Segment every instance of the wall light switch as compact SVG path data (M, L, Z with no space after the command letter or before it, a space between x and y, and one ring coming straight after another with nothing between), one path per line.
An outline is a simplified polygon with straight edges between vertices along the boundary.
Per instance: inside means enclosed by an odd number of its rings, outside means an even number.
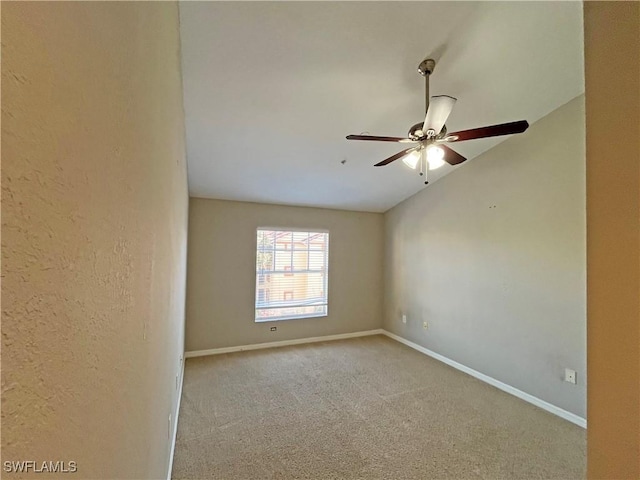
M566 368L565 369L565 376L564 381L570 383L575 384L577 383L576 378L577 376L576 371Z
M424 321L423 324L423 329L427 330L428 328L428 322Z
M403 314L402 317L402 323L405 324L407 323L407 318L406 314Z

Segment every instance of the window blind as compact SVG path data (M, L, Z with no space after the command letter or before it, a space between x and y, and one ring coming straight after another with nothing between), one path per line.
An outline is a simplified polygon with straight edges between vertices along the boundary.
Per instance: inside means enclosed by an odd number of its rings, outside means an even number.
M328 305L328 254L329 232L279 230L275 229L257 229L255 322L326 316Z

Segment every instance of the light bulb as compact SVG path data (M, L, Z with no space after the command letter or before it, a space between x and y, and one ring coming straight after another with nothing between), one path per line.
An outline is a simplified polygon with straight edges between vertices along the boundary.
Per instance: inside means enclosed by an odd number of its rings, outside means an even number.
M427 159L430 170L436 169L440 167L445 164L444 157L444 150L440 147L434 146L430 146L427 150Z
M409 154L403 157L402 160L407 166L413 169L415 169L421 157L420 151L414 151Z

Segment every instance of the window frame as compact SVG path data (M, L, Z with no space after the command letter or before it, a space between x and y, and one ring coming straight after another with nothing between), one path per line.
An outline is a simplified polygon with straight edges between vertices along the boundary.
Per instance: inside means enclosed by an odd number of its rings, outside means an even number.
M330 231L325 228L274 227L272 226L258 226L255 231L254 256L254 268L253 272L254 280L254 323L264 323L269 322L308 319L327 317L329 312L329 275ZM323 292L326 303L320 305L324 307L324 312L311 314L299 314L293 316L258 318L257 313L258 308L257 303L257 277L259 273L257 269L258 241L258 231L296 232L317 233L326 234L326 248L319 250L312 250L307 247L307 252L315 251L319 252L323 252L325 258L324 262L325 268L313 271L309 269L309 255L307 255L307 272L321 273L323 280ZM282 273L288 276L292 276L296 273L305 273L294 270L280 272L274 269L269 274L278 273ZM295 249L276 250L274 246L274 252L279 251L290 253L293 256ZM282 304L281 308L286 308L290 306Z

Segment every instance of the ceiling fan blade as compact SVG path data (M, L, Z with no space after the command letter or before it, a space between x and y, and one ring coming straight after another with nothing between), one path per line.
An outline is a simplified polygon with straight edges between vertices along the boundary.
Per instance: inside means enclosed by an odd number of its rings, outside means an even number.
M440 144L439 147L443 149L445 153L444 155L444 159L448 164L452 165L456 165L466 161L466 158L450 148L445 145Z
M380 141L389 142L410 143L416 143L412 140L407 138L395 137L382 136L360 135L349 135L345 138L348 140L359 140Z
M444 95L431 97L422 130L425 134L430 130L434 131L434 136L439 134L451 112L457 100L456 98Z
M483 127L456 132L448 133L447 137L455 137L447 141L460 141L506 135L521 133L525 131L530 126L526 120L512 122Z
M418 147L414 147L402 151L374 165L374 166L378 167L380 166L384 166L396 160L401 158L410 153L418 149Z

